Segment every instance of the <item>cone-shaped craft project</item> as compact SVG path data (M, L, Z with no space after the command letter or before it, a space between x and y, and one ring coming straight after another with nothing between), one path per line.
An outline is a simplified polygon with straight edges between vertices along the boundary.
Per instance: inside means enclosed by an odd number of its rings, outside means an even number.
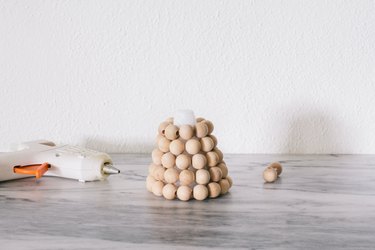
M193 112L188 110L176 111L174 118L169 118L159 125L156 141L157 146L152 152L152 162L149 167L149 174L146 181L147 190L158 196L163 196L165 199L172 200L176 198L183 201L187 201L193 198L197 200L204 200L207 198L215 198L227 193L232 185L232 180L228 174L228 169L223 159L223 153L217 148L217 139L212 133L214 129L213 123L203 118L199 118L195 119Z

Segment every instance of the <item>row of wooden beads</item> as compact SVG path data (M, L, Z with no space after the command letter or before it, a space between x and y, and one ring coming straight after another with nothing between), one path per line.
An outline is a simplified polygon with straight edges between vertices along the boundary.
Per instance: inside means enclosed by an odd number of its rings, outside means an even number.
M167 183L175 183L179 181L181 185L189 185L195 182L198 184L207 184L209 181L214 182L219 182L222 178L226 178L228 175L228 169L225 163L223 162L217 166L206 169L191 170L187 169L179 171L175 168L171 168L165 169L164 167L152 164L150 165L149 170L149 175L158 180L163 181Z
M177 198L183 201L189 201L192 197L197 200L203 200L208 197L215 198L228 192L232 185L232 180L228 175L228 178L220 180L219 182L210 182L207 186L201 184L197 185L192 188L186 185L182 185L178 187L175 185L170 183L164 184L164 182L155 180L152 176L148 176L146 182L148 191L152 192L155 196L164 196L165 199L172 200Z
M170 152L164 153L157 149L152 150L152 160L154 164L163 166L166 168L170 168L176 166L182 170L187 169L190 165L196 169L201 169L206 166L212 167L216 166L223 161L223 155L220 150L216 148L215 151L204 153L205 152L200 152L191 156L187 154L181 154L176 157L175 155Z
M207 120L204 120L197 123L196 123L194 127L189 125L183 125L179 127L167 121L161 123L158 128L158 134L170 140L174 140L180 137L185 140L187 140L191 139L194 135L199 138L201 138L205 137L213 132L214 128L213 123Z
M192 155L198 153L199 151L208 152L213 150L217 145L217 140L214 135L210 135L202 138L193 137L185 141L181 139L170 140L162 136L157 136L157 145L158 149L162 152L170 152L177 156L177 155L181 154L185 151Z

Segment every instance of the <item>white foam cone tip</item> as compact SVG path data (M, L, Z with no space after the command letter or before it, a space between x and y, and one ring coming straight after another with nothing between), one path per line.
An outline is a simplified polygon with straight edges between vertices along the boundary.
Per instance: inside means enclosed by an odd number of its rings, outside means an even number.
M191 110L176 110L174 114L174 125L179 126L185 125L189 125L194 126L196 123L194 112Z

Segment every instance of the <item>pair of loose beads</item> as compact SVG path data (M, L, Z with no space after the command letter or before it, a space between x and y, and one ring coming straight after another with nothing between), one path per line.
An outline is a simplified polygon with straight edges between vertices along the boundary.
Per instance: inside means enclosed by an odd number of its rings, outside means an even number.
M279 177L282 172L282 167L280 163L278 162L274 162L267 166L263 173L263 177L265 181L266 182L271 183L277 180L278 176Z

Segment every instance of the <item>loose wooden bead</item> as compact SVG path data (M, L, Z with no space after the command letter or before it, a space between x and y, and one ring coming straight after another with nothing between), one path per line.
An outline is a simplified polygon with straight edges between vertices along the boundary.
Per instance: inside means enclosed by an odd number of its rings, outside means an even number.
M200 184L205 185L208 183L209 183L210 179L210 175L209 171L208 171L204 169L200 169L196 171L196 183Z
M162 137L158 142L158 148L163 152L168 152L169 150L169 146L171 141L164 137Z
M219 182L222 178L222 172L220 168L218 167L211 167L210 169L209 167L209 172L211 177L211 181L215 182Z
M185 154L181 154L177 156L176 161L176 165L179 169L183 170L188 168L191 164L191 157Z
M163 156L163 152L159 149L157 148L153 150L152 153L152 159L153 163L157 165L161 165L161 157Z
M175 162L176 158L175 157L171 152L170 152L163 154L163 155L161 159L162 166L164 166L166 168L171 168L175 166Z
M193 189L193 197L197 200L201 200L199 201L206 199L208 196L208 190L206 186L204 185L196 185Z
M205 167L207 163L207 161L206 157L202 154L196 154L192 156L192 166L196 169L201 169Z
M221 188L221 193L222 195L227 193L229 191L230 187L229 181L226 179L221 179L219 182L219 184Z
M165 137L170 140L174 140L178 138L179 136L179 131L178 127L172 124L169 124L165 129Z
M195 178L194 177L194 173L192 171L188 170L184 170L180 172L179 176L179 180L181 185L185 185L187 186L193 183Z
M188 125L182 125L179 130L179 134L182 139L187 140L191 139L194 134L194 130L192 126Z
M200 151L201 147L201 146L200 142L196 139L191 139L186 142L185 147L186 152L192 155L196 154Z
M171 200L175 199L177 190L176 186L172 184L167 184L163 187L162 191L162 195L163 195L165 199L170 200Z
M215 182L212 182L207 185L207 186L209 194L210 199L211 198L215 198L219 196L221 192L221 188L219 184Z
M165 134L165 130L168 125L170 125L170 123L165 121L166 122L163 122L159 125L158 130L159 135L163 135Z
M183 184L183 186L179 186L177 190L177 195L178 199L182 200L183 201L188 201L191 197L192 193L192 189L188 186L184 186Z
M226 177L226 178L228 181L230 185L230 189L232 187L233 183L233 181L231 177L229 176Z
M201 117L197 117L199 118L196 118L196 122L198 123L204 121L205 119Z
M212 139L209 137L205 137L200 140L201 146L202 151L207 152L211 151L214 147L214 143Z
M152 186L154 182L156 182L155 178L150 175L148 177L147 175L146 182L146 187L149 192L152 192Z
M274 162L272 163L267 167L271 168L275 168L277 172L278 177L282 172L282 165L278 162Z
M208 136L213 140L214 143L214 147L216 147L218 142L216 136L215 136L211 134L211 135Z
M208 128L206 124L204 122L200 122L196 124L196 135L198 138L202 138L206 136L207 136L208 132Z
M174 168L171 168L167 169L164 173L164 179L166 183L176 183L178 181L179 177L179 172Z
M155 169L159 166L161 165L157 165L153 163L152 162L149 166L148 171L149 175L153 176L154 174Z
M206 120L203 122L207 125L208 129L208 134L211 134L213 132L214 128L214 126L212 122L208 120Z
M154 195L158 196L162 196L162 190L164 186L164 183L161 181L157 181L153 183L152 186L152 191Z
M207 164L209 167L213 167L217 165L219 161L219 157L217 153L210 151L212 152L208 152L206 155L207 160Z
M216 146L213 151L217 154L219 158L219 162L223 161L223 157L224 157L222 152L223 151L219 150Z
M171 123L173 123L174 122L174 118L172 117L168 117L166 120L166 122Z
M165 170L164 167L160 166L156 166L154 171L153 172L153 176L156 180L160 180L160 181L164 180L164 174Z
M226 162L222 162L218 164L217 167L219 167L222 173L222 178L226 178L228 174L228 169L225 163Z
M174 140L170 143L169 150L171 153L177 156L184 152L185 146L183 142L181 140L177 139L175 140Z
M274 168L266 168L263 173L263 177L265 181L270 183L276 181L277 177L278 177L277 174L277 170Z

